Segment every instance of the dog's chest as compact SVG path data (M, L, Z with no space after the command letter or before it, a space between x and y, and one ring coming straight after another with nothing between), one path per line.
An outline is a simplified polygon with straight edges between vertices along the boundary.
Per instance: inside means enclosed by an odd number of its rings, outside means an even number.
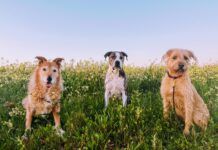
M54 101L44 100L40 102L35 105L34 106L34 111L35 115L37 115L48 114L52 112L52 111L55 107L59 107L59 103L58 101Z
M44 103L43 106L44 104L43 114L46 114L51 113L52 110L54 106L52 102L53 101L49 101L47 100L42 103Z
M120 75L109 75L111 76L107 76L106 81L106 90L107 90L113 95L117 95L121 94L121 92L125 90L124 85L124 78L120 77L118 76Z
M59 112L60 107L59 100L60 96L60 92L59 94L57 93L51 94L53 93L49 92L45 94L44 98L42 98L39 100L33 100L32 103L33 113L34 111L35 115L47 114L51 113L54 108L59 110L56 111ZM57 96L58 94L59 96Z
M176 85L175 86L172 82L170 85L169 83L167 88L166 86L166 92L165 90L167 98L170 102L171 106L175 106L177 113L177 115L178 113L181 117L183 113L184 115L184 92L181 87L182 86Z

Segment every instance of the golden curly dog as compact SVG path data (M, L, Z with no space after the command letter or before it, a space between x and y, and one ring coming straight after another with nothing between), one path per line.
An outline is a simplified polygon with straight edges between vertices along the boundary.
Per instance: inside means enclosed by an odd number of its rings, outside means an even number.
M167 72L162 81L161 88L161 95L163 99L163 115L166 120L169 116L169 110L174 107L177 115L183 119L185 123L185 127L183 132L186 136L190 134L190 128L193 123L202 128L202 130L206 130L206 129L210 115L207 107L200 95L197 92L195 88L192 84L190 78L188 74L188 68L190 60L191 59L197 60L193 53L191 51L182 49L169 49L163 57L167 67Z
M30 79L28 86L28 94L26 98L22 101L23 106L26 110L26 130L31 129L31 127L32 117L38 115L47 114L52 112L55 122L55 127L60 127L60 117L58 113L60 112L60 103L61 93L63 90L63 83L61 75L61 68L60 70L62 58L57 58L50 62L46 58L39 56L37 57L36 57L39 61L38 65L35 69L33 74Z

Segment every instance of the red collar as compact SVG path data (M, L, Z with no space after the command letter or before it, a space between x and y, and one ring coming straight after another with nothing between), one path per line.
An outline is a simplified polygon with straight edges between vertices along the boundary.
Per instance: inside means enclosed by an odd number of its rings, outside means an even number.
M183 76L184 75L174 76L170 75L169 71L167 71L167 73L168 77L174 79L174 80L179 78Z

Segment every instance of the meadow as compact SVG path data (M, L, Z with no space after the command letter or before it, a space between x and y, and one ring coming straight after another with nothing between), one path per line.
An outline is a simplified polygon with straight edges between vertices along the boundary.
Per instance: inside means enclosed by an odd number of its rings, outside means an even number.
M66 132L63 137L58 137L53 127L54 124L52 115L45 116L41 116L34 118L32 127L34 128L29 136L29 140L24 142L21 137L24 133L25 112L21 105L21 101L27 93L27 83L33 69L33 63L14 64L0 67L0 149L74 149L80 148L85 149L158 149L164 149L175 150L186 149L209 150L218 149L218 64L206 65L202 67L194 66L190 67L190 75L193 83L201 96L202 96L210 111L211 117L207 131L203 133L195 126L191 131L191 136L185 137L182 132L184 126L182 121L177 119L172 111L169 121L164 121L162 113L162 102L159 91L160 87L161 79L165 72L165 69L159 65L151 65L147 67L127 66L125 68L128 79L128 89L131 100L131 104L123 108L120 100L114 99L111 100L107 109L104 109L104 81L107 65L101 63L90 61L83 61L78 63L64 64L62 73L64 80L65 89L62 96L61 102L62 108L61 112L62 126Z

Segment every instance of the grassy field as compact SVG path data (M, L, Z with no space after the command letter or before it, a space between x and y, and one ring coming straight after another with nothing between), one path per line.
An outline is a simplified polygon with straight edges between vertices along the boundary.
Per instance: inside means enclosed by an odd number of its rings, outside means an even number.
M25 112L21 105L21 102L27 92L27 83L34 66L30 64L17 64L4 67L0 67L0 149L62 149L82 148L87 149L118 149L122 148L133 149L170 149L174 150L185 149L202 149L206 150L213 149L218 149L218 65L212 65L201 67L193 66L190 70L192 81L200 94L204 99L210 111L211 115L210 123L206 133L202 134L196 126L192 131L192 135L186 137L182 135L183 125L182 121L176 119L172 112L169 122L163 121L162 110L162 102L159 90L161 79L164 73L164 68L154 65L147 67L137 67L129 66L125 67L128 78L129 93L131 97L132 103L125 108L122 107L121 101L114 100L110 102L108 109L104 109L104 79L106 71L106 65L87 61L76 64L65 64L62 74L65 81L65 90L61 99L62 109L61 113L62 121L62 126L66 133L63 138L57 136L53 128L54 123L52 116L38 117L33 119L33 129L28 142L22 142L21 138L24 133Z

